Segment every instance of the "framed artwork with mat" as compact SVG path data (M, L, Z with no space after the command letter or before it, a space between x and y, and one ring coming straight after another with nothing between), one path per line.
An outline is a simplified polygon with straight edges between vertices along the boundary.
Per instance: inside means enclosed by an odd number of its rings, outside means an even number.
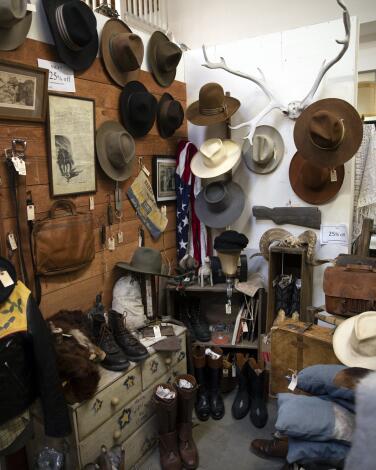
M176 200L175 182L176 162L175 158L171 157L172 156L154 155L152 163L152 184L156 202L167 202Z

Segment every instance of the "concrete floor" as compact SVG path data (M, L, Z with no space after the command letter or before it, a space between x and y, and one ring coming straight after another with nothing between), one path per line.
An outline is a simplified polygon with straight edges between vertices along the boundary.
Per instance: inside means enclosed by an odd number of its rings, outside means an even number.
M274 431L274 425L276 417L276 400L271 400L268 405L269 415L268 423L264 429L258 429L253 426L248 416L241 420L234 420L231 413L231 408L236 390L225 396L225 401L226 413L223 419L219 421L215 421L210 419L206 422L201 422L194 417L194 428L193 433L195 441L199 451L200 463L199 470L279 470L283 465L283 461L264 460L254 455L249 449L250 442L254 439L259 438L271 439L271 435ZM159 452L157 448L141 466L140 464L139 470L160 470L159 457Z

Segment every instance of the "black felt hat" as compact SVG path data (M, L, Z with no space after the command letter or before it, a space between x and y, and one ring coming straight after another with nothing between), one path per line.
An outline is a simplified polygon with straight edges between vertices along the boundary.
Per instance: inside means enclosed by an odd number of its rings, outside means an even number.
M147 134L153 126L156 117L157 101L155 97L147 90L143 84L137 81L131 81L125 85L120 96L120 112L122 121L124 126L133 137L141 137Z
M13 285L5 287L1 281L0 282L0 303L1 303L8 299L8 298L11 294L14 288L17 281L17 277L15 268L14 267L11 262L1 256L0 259L0 273L5 271L9 274L13 281Z
M161 98L158 104L157 115L157 124L160 136L163 138L167 138L172 136L178 128L180 128L183 123L184 119L184 111L182 106L179 101L175 100L172 95L168 93L164 93Z
M43 0L43 5L56 46L58 55L61 60L75 71L83 71L90 67L97 55L98 49L98 43L97 22L93 11L82 0Z
M245 248L248 244L248 239L245 235L233 230L225 231L215 238L214 244L214 248L218 251L223 252L227 252L225 251L231 252L241 250Z

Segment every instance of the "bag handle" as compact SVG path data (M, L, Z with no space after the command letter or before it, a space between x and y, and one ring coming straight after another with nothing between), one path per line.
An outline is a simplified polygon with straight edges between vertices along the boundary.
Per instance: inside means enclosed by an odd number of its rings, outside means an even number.
M60 199L56 201L55 201L51 207L49 213L50 218L55 218L55 211L59 208L64 208L73 215L77 215L77 212L75 204L70 200L68 199Z
M357 272L375 272L375 268L373 266L369 265L352 264L348 264L345 268L346 271Z

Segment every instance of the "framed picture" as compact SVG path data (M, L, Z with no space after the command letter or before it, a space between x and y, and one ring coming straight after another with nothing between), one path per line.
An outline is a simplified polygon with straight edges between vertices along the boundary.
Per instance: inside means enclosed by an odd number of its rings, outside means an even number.
M47 102L48 70L3 60L0 60L0 120L11 120L41 122L45 121L46 116Z
M175 183L176 161L174 157L168 156L162 156L158 155L153 157L153 168L152 181L154 194L157 202L163 202L174 201L176 200Z
M87 193L96 191L95 159L95 105L94 100L53 94L49 94L48 123L49 160L50 178L50 189L52 197Z

